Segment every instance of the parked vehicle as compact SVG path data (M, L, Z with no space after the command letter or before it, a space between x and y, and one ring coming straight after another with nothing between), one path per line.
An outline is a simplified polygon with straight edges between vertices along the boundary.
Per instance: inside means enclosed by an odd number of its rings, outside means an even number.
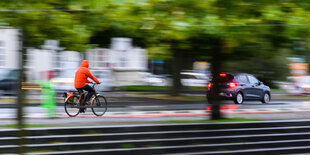
M97 77L100 82L100 84L99 84L94 88L99 92L108 91L112 91L111 90L113 86L113 84L112 71L110 70L91 70L93 69L90 70L92 74L96 77Z
M289 94L296 95L303 95L310 94L310 76L290 76L292 77L288 77L287 80L289 82L282 82L280 85L279 83L280 88L286 90Z
M140 72L140 74L142 77L142 83L146 84L144 85L160 86L168 86L169 84L167 78L166 78L163 76L159 75L155 75L151 73L147 72Z
M0 69L0 95L5 95L9 94L10 95L16 95L17 93L18 73L18 71L13 69Z
M270 92L270 88L269 87L265 85L254 76L250 74L243 73L231 74L226 73L222 73L216 76L215 77L214 75L212 80L207 86L208 88L207 93L207 97L208 101L212 103L212 99L211 94L214 90L214 84L215 78L219 78L215 80L217 80L219 85L221 89L218 95L224 98L225 99L233 100L236 104L241 104L246 100L253 100L260 101L263 103L269 103L269 102L271 98Z
M58 77L51 79L52 85L53 83L53 87L56 92L61 94L61 93L69 91L76 91L76 89L74 87L74 79L76 70L72 70L66 70L60 73ZM98 92L107 91L111 90L112 84L112 72L109 70L94 70L90 69L91 73L100 81L100 84L96 86L96 88Z
M186 72L181 72L181 82L183 86L196 86L205 87L207 83L209 78L208 77L206 74L202 73Z

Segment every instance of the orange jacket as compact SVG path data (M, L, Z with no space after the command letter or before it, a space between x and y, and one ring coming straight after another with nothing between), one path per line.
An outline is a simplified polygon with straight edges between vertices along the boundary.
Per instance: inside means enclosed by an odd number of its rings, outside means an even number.
M87 60L83 60L80 67L78 69L75 74L75 78L74 85L75 88L81 88L85 86L86 84L92 82L87 79L89 77L95 82L99 84L100 83L98 79L94 76L92 74L89 70L89 68L88 70L89 64Z

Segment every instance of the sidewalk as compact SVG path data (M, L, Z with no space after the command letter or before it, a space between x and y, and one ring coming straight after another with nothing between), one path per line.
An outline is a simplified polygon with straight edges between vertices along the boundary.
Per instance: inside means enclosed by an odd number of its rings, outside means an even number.
M166 93L158 92L149 92L127 91L118 91L114 92L104 92L100 94L104 95L107 99L109 105L114 107L135 106L151 106L162 105L185 104L205 104L207 103L206 99L205 94L197 93L193 92L189 93L182 93L180 97L174 97L170 96ZM274 101L310 101L310 96L293 96L286 93L279 93L275 92L277 93L272 93L271 100ZM12 96L2 96L0 99L0 108L13 108L16 101L16 97ZM37 106L41 104L41 95L27 95L25 99L26 106ZM64 103L64 97L57 97L57 105L61 107Z

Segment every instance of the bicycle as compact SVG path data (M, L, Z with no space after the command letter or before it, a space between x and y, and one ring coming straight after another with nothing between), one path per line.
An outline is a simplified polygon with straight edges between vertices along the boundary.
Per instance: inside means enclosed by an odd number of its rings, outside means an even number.
M64 107L65 111L68 115L68 116L73 117L77 116L80 112L80 108L91 108L94 115L99 116L103 116L107 110L107 102L106 98L98 93L97 92L95 88L95 86L98 84L94 83L90 83L93 84L92 87L93 89L94 87L95 93L91 98L89 103L91 104L89 105L83 105L79 104L83 101L84 96L86 96L87 92L80 93L72 92L68 92L64 93L65 101Z

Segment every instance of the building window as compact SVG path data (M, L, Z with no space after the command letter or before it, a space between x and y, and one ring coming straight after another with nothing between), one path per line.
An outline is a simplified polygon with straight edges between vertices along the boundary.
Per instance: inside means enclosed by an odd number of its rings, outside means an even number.
M109 60L108 59L109 52L107 50L99 49L101 50L96 50L93 55L92 55L90 60L92 64L92 67L97 68L104 68L108 67Z
M26 54L25 55L25 59L26 57L25 62L25 68L33 68L34 66L33 67L34 60L34 56L35 56L33 51L29 50L28 49Z
M64 55L60 52L55 52L54 56L54 60L55 64L54 62L54 67L58 69L63 68L65 65L66 56Z
M119 67L124 68L128 67L128 64L127 66L129 58L128 59L126 50L120 50L119 53L120 54L119 59Z
M6 59L5 55L6 55L5 49L5 45L3 41L0 41L0 66L3 67L5 66L5 57Z

